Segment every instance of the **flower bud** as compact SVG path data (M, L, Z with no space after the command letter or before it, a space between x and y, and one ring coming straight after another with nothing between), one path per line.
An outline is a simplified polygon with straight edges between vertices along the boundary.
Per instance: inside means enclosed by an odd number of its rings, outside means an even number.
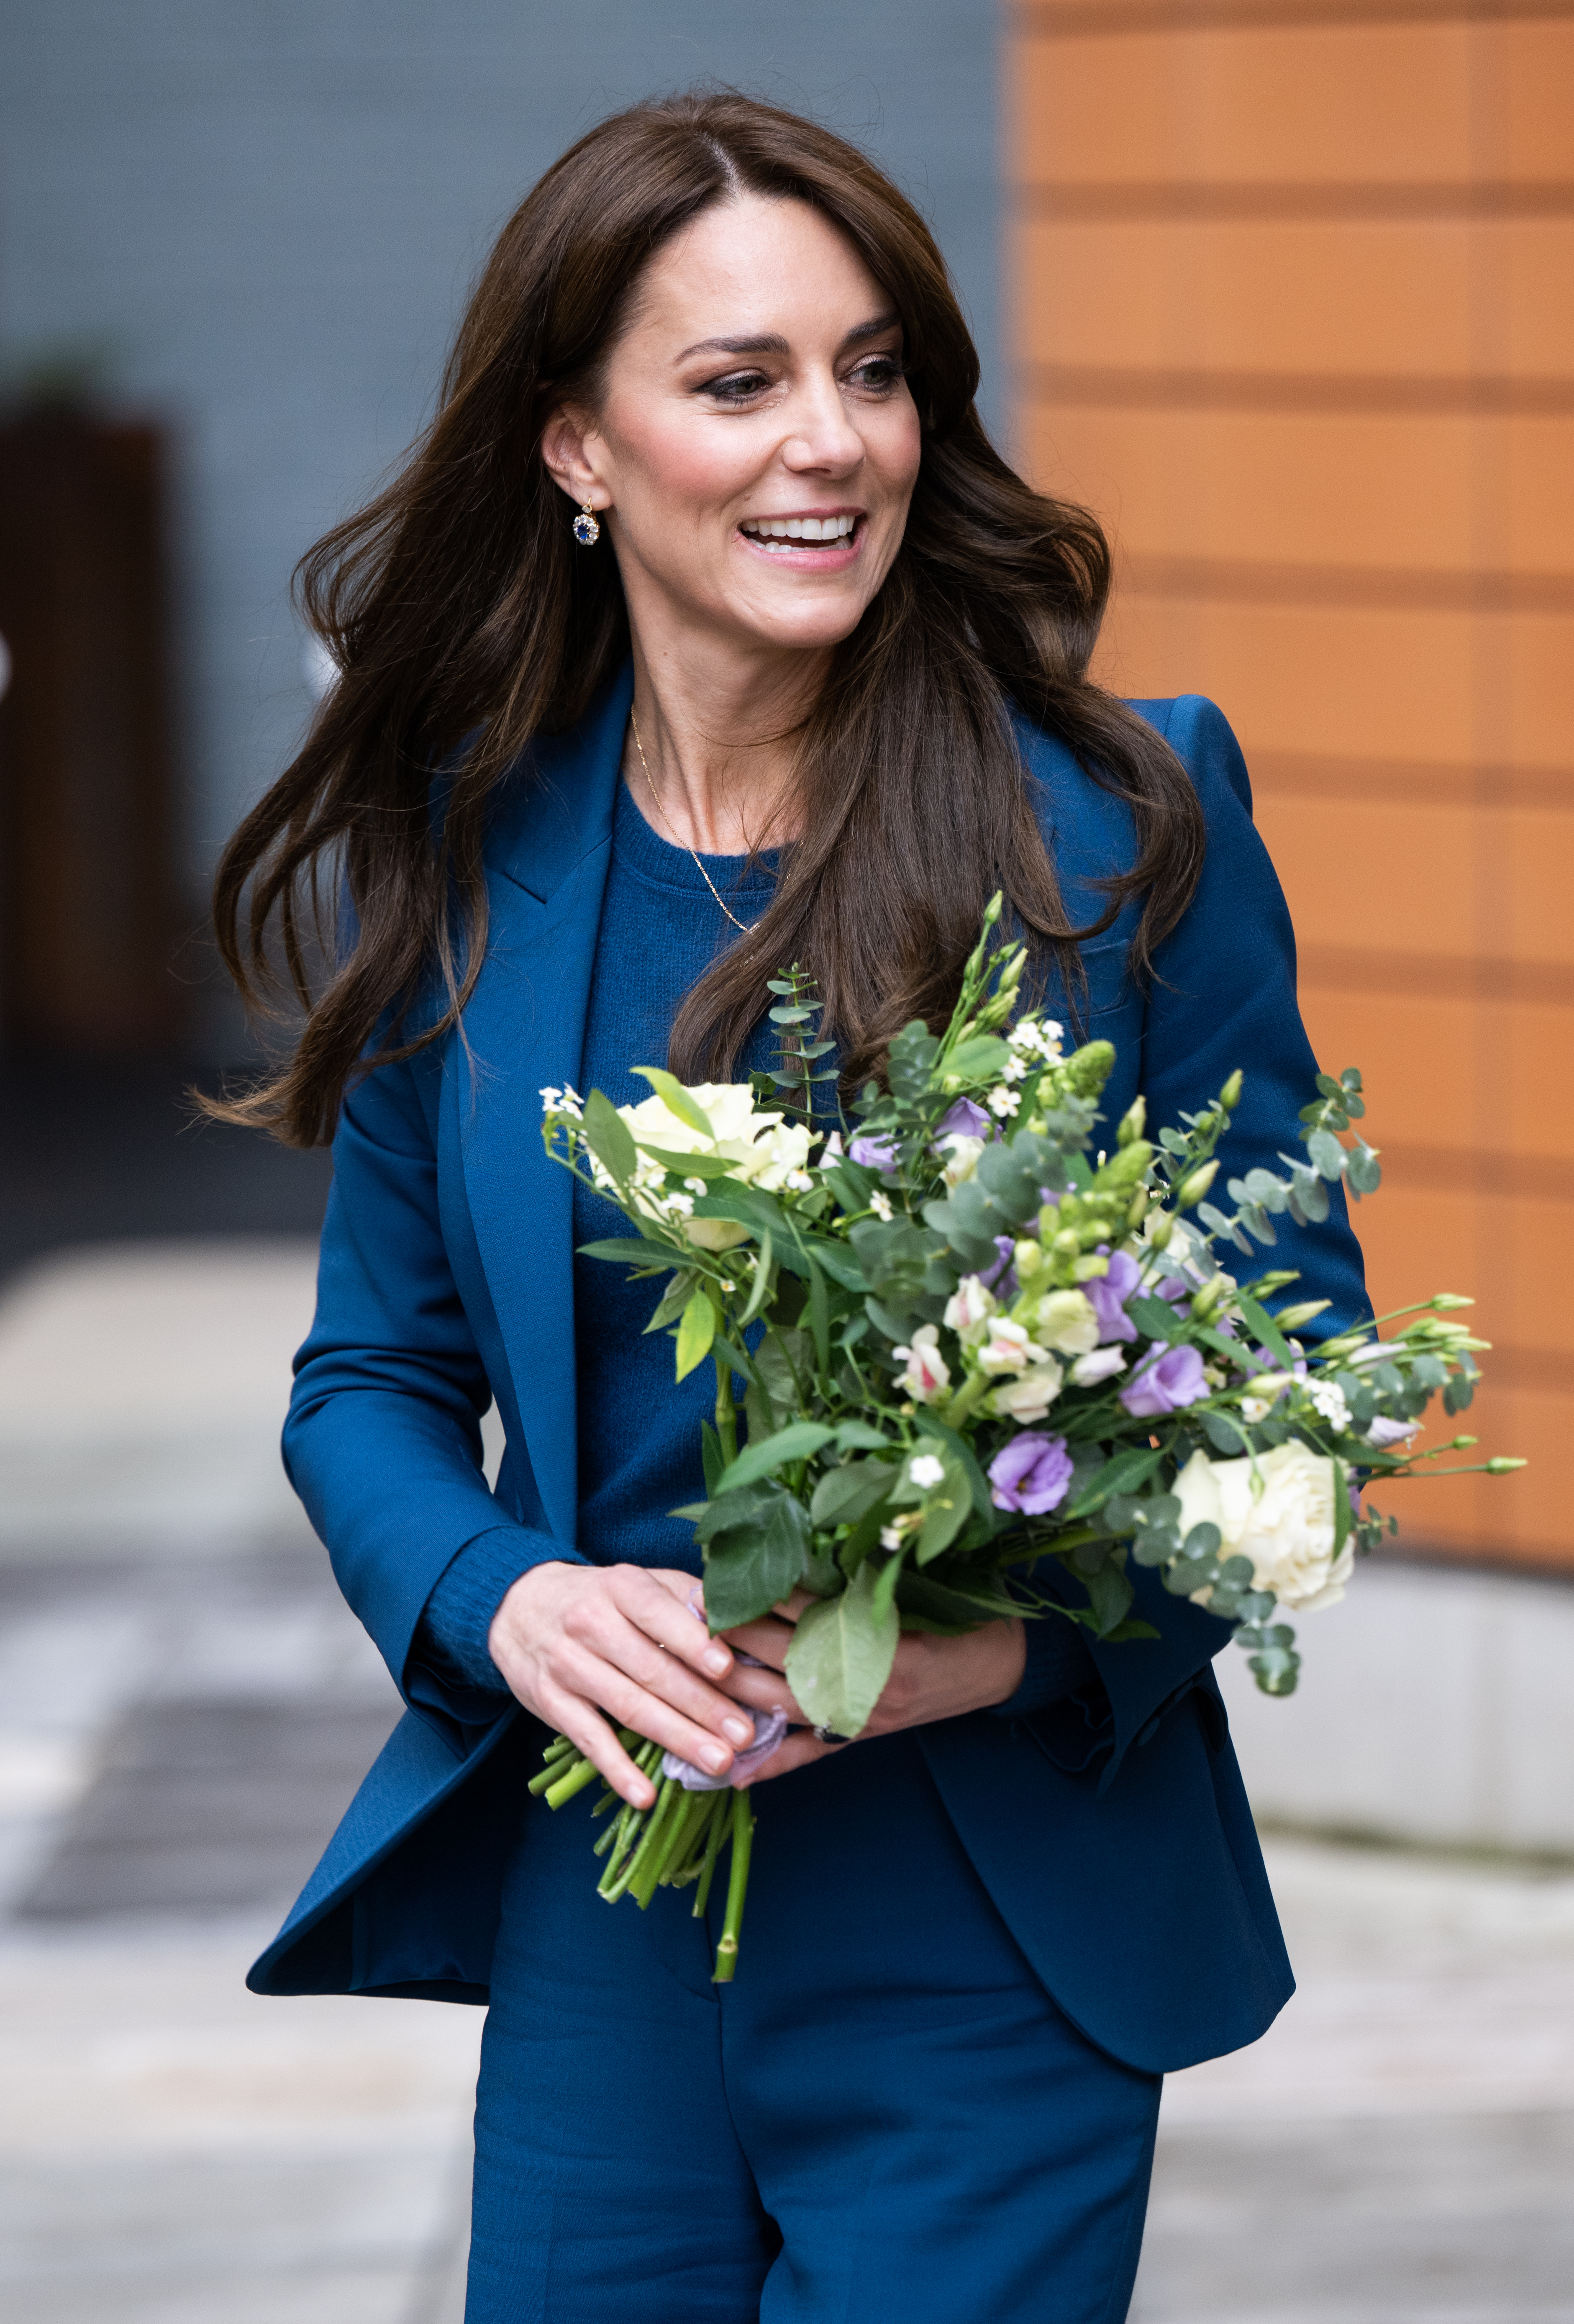
M1486 1472L1494 1475L1504 1475L1523 1468L1527 1463L1525 1460L1505 1456L1493 1456L1485 1464Z
M1041 1272L1045 1265L1045 1255L1039 1241L1025 1238L1015 1244L1013 1257L1015 1271L1022 1281L1026 1282Z
M1074 1258L1081 1252L1081 1236L1072 1229L1063 1229L1053 1237L1052 1249L1064 1257Z
M982 926L986 927L991 927L997 923L1000 918L1003 899L1002 891L997 890L986 906L982 918Z
M1204 1321L1219 1306L1230 1286L1222 1274L1218 1274L1202 1285L1191 1300L1192 1314L1196 1320Z
M1128 1228L1135 1228L1139 1225L1146 1215L1151 1201L1149 1190L1144 1185L1138 1187L1133 1196L1126 1215L1126 1222Z
M1147 1239L1152 1248L1160 1250L1164 1249L1172 1238L1174 1220L1166 1213L1161 1213L1149 1230Z
M1147 1141L1136 1138L1123 1145L1099 1170L1099 1182L1102 1187L1123 1187L1142 1177L1152 1161L1154 1149Z
M1297 1330L1329 1307L1331 1303L1326 1299L1304 1302L1279 1312L1274 1319L1281 1333Z
M1471 1298L1461 1296L1444 1293L1435 1296L1430 1304L1433 1310L1441 1313L1473 1305L1476 1302Z
M1117 1133L1118 1146L1128 1147L1134 1139L1141 1136L1146 1123L1146 1098L1139 1093L1120 1121Z
M1203 1199L1211 1185L1220 1166L1218 1159L1210 1161L1190 1175L1176 1192L1175 1199L1178 1208L1188 1209Z
M1471 1448L1478 1443L1478 1438L1469 1434L1457 1434L1450 1443L1450 1449L1456 1450Z
M1243 1088L1243 1074L1238 1069L1229 1076L1220 1093L1219 1102L1229 1111L1233 1111L1239 1103Z

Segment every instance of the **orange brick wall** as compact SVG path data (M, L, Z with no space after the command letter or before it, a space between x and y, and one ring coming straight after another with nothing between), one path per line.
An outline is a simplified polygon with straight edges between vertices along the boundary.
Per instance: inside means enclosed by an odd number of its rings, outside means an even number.
M1254 773L1260 825L1288 891L1302 945L1302 1002L1323 1065L1360 1065L1375 1093L1370 1131L1385 1153L1385 1188L1358 1216L1379 1308L1439 1287L1473 1292L1495 1355L1469 1422L1489 1448L1532 1458L1520 1478L1400 1489L1391 1498L1411 1539L1465 1554L1574 1569L1574 1529L1560 1461L1574 1438L1574 0L1049 0L1008 18L1008 282L1018 454L1038 483L1095 506L1117 540L1121 576L1097 673L1125 694L1208 693L1232 717Z

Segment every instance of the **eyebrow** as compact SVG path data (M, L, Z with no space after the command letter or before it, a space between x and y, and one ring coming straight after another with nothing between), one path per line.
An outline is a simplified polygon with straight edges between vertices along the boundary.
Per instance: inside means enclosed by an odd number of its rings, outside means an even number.
M701 341L685 349L674 361L679 364L700 354L717 353L739 355L772 354L784 356L790 354L789 343L781 334L758 334L735 337L718 337ZM892 310L856 325L847 332L842 343L843 347L880 336L898 325L900 318Z

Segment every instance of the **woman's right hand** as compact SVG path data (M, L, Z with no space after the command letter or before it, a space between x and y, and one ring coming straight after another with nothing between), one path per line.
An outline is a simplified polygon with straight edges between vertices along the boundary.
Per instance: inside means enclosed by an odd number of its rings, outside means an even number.
M627 1564L601 1568L554 1561L531 1568L511 1587L492 1623L488 1644L493 1660L517 1699L551 1729L566 1736L628 1803L642 1810L654 1803L655 1788L623 1749L611 1720L719 1776L730 1771L738 1749L754 1741L754 1728L749 1715L709 1681L724 1679L733 1667L733 1654L695 1618L692 1602L696 1585L692 1574Z

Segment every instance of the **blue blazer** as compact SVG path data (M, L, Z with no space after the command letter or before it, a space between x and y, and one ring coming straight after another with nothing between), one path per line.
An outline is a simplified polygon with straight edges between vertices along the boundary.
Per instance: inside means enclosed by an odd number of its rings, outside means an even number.
M411 1656L424 1603L451 1558L483 1534L506 1530L520 1565L577 1556L570 1179L542 1151L538 1090L577 1080L631 687L627 669L572 733L538 744L534 770L506 785L488 847L491 945L465 1019L468 1048L454 1037L362 1081L345 1105L323 1236L317 1318L298 1360L284 1457L349 1602L375 1640L409 1706L275 1941L250 1973L257 1992L357 1991L484 2001L502 1872L543 1729L495 1694L443 1689ZM1227 1628L1140 1574L1137 1609L1161 1630L1158 1640L1093 1648L1112 1714L1095 1725L1077 1701L1014 1720L982 1712L918 1730L936 1784L979 1874L1044 1985L1085 2034L1119 2059L1147 2070L1174 2070L1256 2039L1293 1984L1210 1665ZM1293 938L1281 890L1252 823L1247 770L1224 717L1200 696L1135 706L1174 746L1199 788L1210 839L1201 886L1145 991L1125 972L1136 908L1086 949L1088 1033L1113 1040L1118 1059L1105 1104L1111 1123L1143 1089L1155 1126L1208 1100L1238 1065L1247 1083L1227 1148L1232 1175L1291 1146L1316 1067L1295 1007ZM1086 926L1102 908L1092 881L1133 860L1130 816L1052 737L1024 725L1023 748L1069 908ZM1342 1212L1314 1234L1284 1236L1312 1293L1331 1298L1330 1329L1364 1305L1359 1253ZM495 1397L508 1445L495 1493L483 1480L479 1420Z

